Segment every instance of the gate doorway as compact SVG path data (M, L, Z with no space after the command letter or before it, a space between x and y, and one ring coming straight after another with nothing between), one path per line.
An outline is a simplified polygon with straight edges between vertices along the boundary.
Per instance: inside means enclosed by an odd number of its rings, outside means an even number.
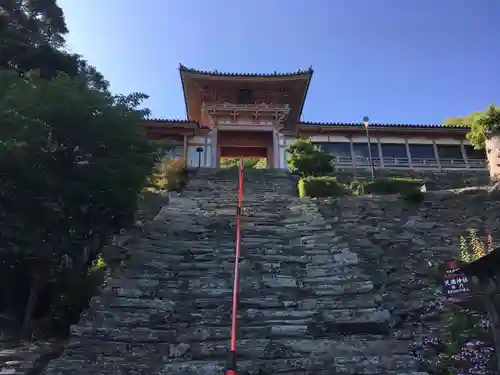
M265 162L252 161L248 160L245 164L257 164L260 166L265 165L266 168L273 167L273 133L270 131L246 131L224 130L220 129L218 133L217 146L217 167L225 167L227 158L263 159L265 159Z
M243 158L244 167L254 169L267 169L267 158ZM220 160L220 168L235 168L239 166L240 158L236 158L222 157Z
M223 168L229 168L237 165L240 159L243 158L245 167L259 169L268 168L269 164L269 149L266 147L220 147L220 156L218 164L218 167Z

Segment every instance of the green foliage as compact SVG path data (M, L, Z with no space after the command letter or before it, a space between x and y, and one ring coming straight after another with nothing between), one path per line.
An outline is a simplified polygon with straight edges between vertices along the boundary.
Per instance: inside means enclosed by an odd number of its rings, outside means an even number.
M267 165L267 162L265 158L243 158L244 168L259 169L265 169ZM220 168L236 168L239 166L240 158L224 158L226 157L220 159Z
M99 294L107 273L108 268L103 259L102 256L98 256L87 271L80 275L73 275L69 269L52 282L48 284L44 290L45 295L49 296L49 303L47 308L38 312L42 317L36 327L34 334L37 339L46 339L49 333L58 337L67 337L69 334L69 328L71 323L78 321L80 314L88 305L92 297Z
M483 312L457 305L450 305L441 319L441 328L439 334L428 333L423 339L423 343L416 352L418 361L424 365L423 369L430 373L439 375L460 374L494 374L494 348L493 338L488 329L490 323L487 317Z
M26 309L28 318L37 303L37 297L45 283L71 270L73 275L84 275L109 237L132 223L139 195L161 152L148 142L139 124L148 112L139 107L146 95L113 96L107 92L90 87L84 80L74 79L62 74L49 81L34 73L21 78L16 72L0 71L0 179L0 256L4 259L18 256L31 271L31 290Z
M342 196L347 195L358 196L370 194L384 195L389 194L402 194L405 200L414 204L418 204L423 201L424 196L420 189L422 185L422 181L417 179L405 178L393 178L370 180L354 180L349 183L345 183L332 176L311 176L301 178L298 183L299 196L329 197L327 196Z
M445 120L443 124L445 126L460 126L467 127L472 125L476 120L478 118L482 116L483 112L479 111L476 111L466 116L450 117Z
M0 7L0 68L12 70L18 74L24 75L31 71L37 70L43 79L53 79L59 72L63 72L72 77L79 77L87 82L89 86L103 90L107 90L109 84L97 70L76 54L67 53L64 49L64 37L68 32L62 9L58 6L55 0L3 0Z
M416 192L419 192L422 185L422 181L417 179L405 178L384 178L374 180L358 181L352 184L351 187L356 195L373 194L383 195L388 194L408 194Z
M290 155L289 160L288 158L289 171L302 177L313 176L320 176L330 174L333 172L332 162L333 156L327 153L321 151L312 143L310 139L296 139L286 150Z
M471 115L463 117L455 117L447 119L444 125L469 125L471 128L466 137L476 149L480 149L484 148L485 141L489 135L499 133L500 131L500 107L496 107L492 103L484 112L473 112Z
M498 135L500 132L500 107L495 107L492 103L482 115L477 118L473 123L471 128L468 134L467 133L467 138L476 149L480 149L484 148L485 140L492 135Z
M306 196L315 197L327 197L342 196L348 194L350 191L341 183L334 177L328 176L322 176L318 177L314 176L308 176L300 179L298 184L299 196L302 197Z
M173 160L168 160L165 165L165 188L169 191L174 191L179 192L187 185L188 179L188 174L187 169L183 160L179 159L175 159Z

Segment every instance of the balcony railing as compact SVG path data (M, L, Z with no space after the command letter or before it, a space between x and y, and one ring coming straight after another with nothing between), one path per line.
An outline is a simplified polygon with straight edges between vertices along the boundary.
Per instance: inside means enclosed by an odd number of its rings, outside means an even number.
M407 168L410 166L409 159L405 157L398 157L394 158L388 157L384 157L383 160L384 167L388 167L392 168L397 167L403 167Z
M439 165L435 158L412 158L410 163L409 159L405 157L398 158L386 157L382 158L383 166L379 157L372 157L374 167L395 168L403 168L442 169L464 169L468 168L473 169L484 169L487 165L484 159L468 158L468 166L463 159L442 158ZM335 156L332 162L333 166L346 167L371 167L370 158L369 157L357 157L353 158L344 156Z
M264 104L266 103L258 104L244 104L222 103L211 103L207 102L202 104L203 110L213 110L236 111L274 111L281 111L287 112L291 109L288 104Z
M487 168L487 161L483 159L479 158L468 158L468 163L470 168L478 168L482 169Z

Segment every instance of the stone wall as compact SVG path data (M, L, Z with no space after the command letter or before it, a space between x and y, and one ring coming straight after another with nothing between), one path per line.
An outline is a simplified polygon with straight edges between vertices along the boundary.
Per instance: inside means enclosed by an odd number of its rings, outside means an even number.
M499 245L500 237L494 237L500 228L500 201L484 189L472 188L459 191L451 191L426 193L424 202L418 205L395 196L375 197L349 197L326 200L317 203L326 219L348 242L351 250L359 256L365 270L373 281L382 305L392 313L395 334L405 336L428 332L439 327L438 315L439 301L436 291L436 265L444 261L456 258L460 249L459 236L467 234L467 230L476 229L482 240L486 241L486 233L491 230L495 245Z
M489 184L489 172L486 170L451 170L437 171L421 170L399 169L376 169L376 177L406 177L422 179L432 182L430 185L432 190L451 189L455 189L472 186L485 185ZM339 168L336 173L343 179L352 180L354 175L358 178L371 178L371 171L368 169L343 169Z

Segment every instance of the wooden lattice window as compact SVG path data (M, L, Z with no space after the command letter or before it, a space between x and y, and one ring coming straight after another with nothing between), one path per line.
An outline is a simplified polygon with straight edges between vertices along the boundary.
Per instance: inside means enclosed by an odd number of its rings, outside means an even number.
M238 104L253 104L253 94L252 90L248 89L240 89L239 91L238 100Z

